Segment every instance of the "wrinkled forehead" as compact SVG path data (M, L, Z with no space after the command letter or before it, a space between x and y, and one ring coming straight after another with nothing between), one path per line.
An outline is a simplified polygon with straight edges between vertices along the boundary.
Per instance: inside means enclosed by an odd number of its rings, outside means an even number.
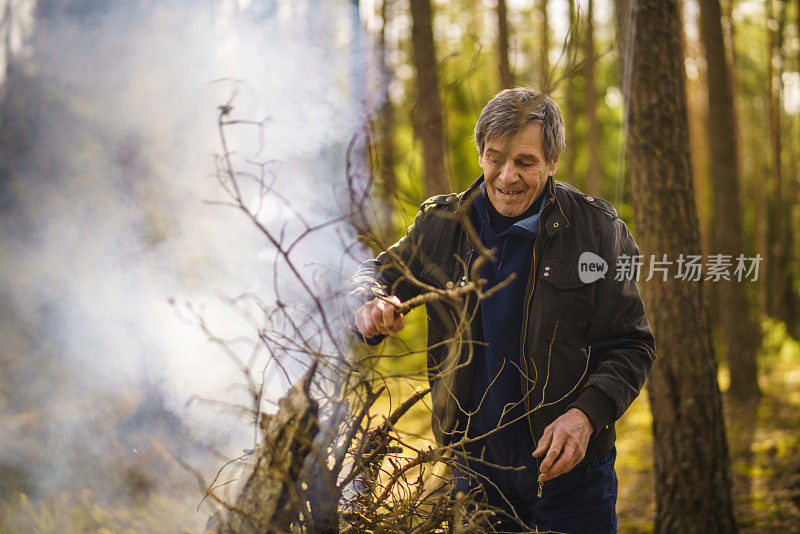
M543 145L543 127L540 121L530 121L520 125L512 130L501 133L487 134L482 150L484 153L488 147L498 148L502 145L505 145L508 141L515 140L517 145L522 145L535 152L541 152Z

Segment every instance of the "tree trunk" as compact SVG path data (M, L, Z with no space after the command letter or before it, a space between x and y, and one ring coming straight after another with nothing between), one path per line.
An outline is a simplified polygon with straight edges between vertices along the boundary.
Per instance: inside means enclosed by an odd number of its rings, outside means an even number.
M438 71L433 37L431 0L411 0L413 59L417 73L416 80L417 102L413 116L416 133L422 144L424 167L424 175L427 195L443 194L451 191L446 162L446 147L442 107L439 91Z
M796 235L795 231L800 225L800 215L798 207L798 198L800 194L800 114L798 114L796 139L797 156L796 165L794 169L794 179L790 181L790 187L789 216L790 220L786 230L789 237L788 248L792 256L789 265L793 265L796 260L797 249L792 240L791 236ZM793 289L793 281L790 277L788 286L791 309L791 333L795 338L800 337L800 296ZM797 0L795 12L796 16L796 31L795 35L800 36L800 0ZM800 50L798 50L796 69L800 73ZM788 272L791 278L794 269L788 268Z
M628 27L631 16L630 11L632 7L632 0L614 0L614 20L617 31L616 41L618 66L620 74L620 81L630 80L630 76L626 72L626 66L631 66L631 62L625 54L633 50L629 47L630 35ZM623 94L627 94L626 88L623 86Z
M767 113L769 124L770 148L770 167L768 203L771 218L768 222L767 238L769 243L766 260L767 274L767 306L769 314L786 322L788 317L786 280L789 276L784 235L785 218L784 179L783 173L781 117L782 99L782 79L784 58L783 49L784 32L786 17L786 0L777 0L780 7L776 14L774 0L768 0L768 14L769 46L767 76Z
M767 200L768 209L767 236L768 243L766 263L767 285L767 292L769 296L767 302L767 310L770 315L776 318L779 314L778 281L780 268L777 264L780 256L780 245L777 241L777 230L781 223L780 213L776 213L776 208L781 198L780 186L781 182L781 155L780 145L781 141L780 120L780 81L776 79L781 73L775 69L775 62L780 53L775 53L781 33L771 27L776 18L775 5L775 0L767 0L767 18L768 44L766 84L766 98L769 140L769 168Z
M595 77L595 56L593 10L593 0L588 0L586 17L587 25L584 47L584 52L586 87L586 115L588 123L587 142L589 154L589 166L587 172L587 181L586 192L593 195L602 196L601 181L600 136L600 124L596 112L596 97L597 91Z
M382 0L381 7L380 56L381 90L382 103L379 113L379 144L380 162L379 173L381 184L381 192L385 204L383 214L380 221L381 227L382 240L386 246L394 242L394 235L392 223L392 206L397 195L398 188L395 167L394 111L390 96L389 89L392 78L392 72L386 61L387 51L386 28L389 16L387 3L391 0Z
M499 70L502 88L511 88L515 86L514 77L510 66L509 55L509 31L507 17L507 8L505 0L497 0L498 38Z
M763 138L763 135L749 135L748 152L752 163L750 181L748 190L753 201L753 220L754 254L759 255L766 260L768 256L768 223L767 202L769 182L769 157L764 157ZM757 303L760 316L765 316L769 314L768 305L768 286L769 274L767 266L762 264L762 272L757 282ZM768 83L765 87L765 95L766 106L764 116L768 116L770 103ZM771 62L767 61L767 78L771 77ZM771 51L765 57L771 58ZM747 118L752 120L752 115ZM766 124L763 129L768 129ZM770 44L768 50L772 50ZM758 114L760 119L762 114Z
M798 302L794 287L794 267L796 260L796 256L793 236L794 222L793 214L797 198L797 184L794 161L795 161L794 152L789 148L789 155L790 165L785 173L783 190L784 200L780 207L783 217L780 238L782 243L781 286L783 297L784 320L791 335L797 335L798 329ZM788 0L782 0L782 19L779 25L782 36L780 42L784 43L783 30L787 23ZM784 70L784 54L781 47L780 65L781 81ZM787 138L792 140L792 130L791 125L787 124ZM778 110L783 111L782 104Z
M757 169L763 159L756 155L760 152L752 147L752 142L745 143L745 138L754 138L752 134L742 130L740 124L747 123L747 119L741 120L747 113L747 108L743 107L737 95L738 79L738 58L736 48L736 28L733 22L733 14L736 4L736 0L727 0L725 7L725 24L723 24L723 32L730 69L730 86L732 91L734 104L734 122L739 152L740 188L743 192L743 220L747 220L745 215L748 203L753 212L749 246L753 256L759 254L762 258L766 257L766 188L764 182L764 173ZM753 312L758 320L766 314L766 298L764 269L762 269L759 278L753 282L756 288Z
M549 60L550 38L550 31L548 11L548 0L538 0L538 6L540 13L542 24L539 31L540 43L540 76L541 80L540 84L543 91L549 90L550 82L551 81ZM574 9L571 4L570 9Z
M708 101L708 127L710 154L710 171L713 187L714 254L730 255L734 262L739 255L744 255L744 248L738 150L734 101L721 24L721 9L719 0L700 0L701 35L705 48L707 61ZM717 307L724 335L727 360L730 371L730 394L739 399L751 399L759 395L756 353L760 343L760 332L755 312L748 299L746 283L732 277L730 281L720 280L716 288Z
M562 165L562 175L569 182L585 190L586 183L575 175L575 151L573 147L577 146L577 130L576 125L579 113L577 100L576 73L566 79L565 133L566 141L566 150L561 159ZM571 46L577 46L578 30L575 0L569 0L569 17ZM546 0L542 0L542 5L546 5ZM547 73L543 70L542 76Z
M642 288L659 345L658 354L648 388L653 415L654 449L657 511L655 533L728 533L736 531L732 509L727 445L707 307L701 282L687 282L671 277L666 282L658 278L643 284ZM687 118L683 52L680 44L677 0L638 0L631 22L631 73L626 144L636 228L639 244L646 253L665 254L674 262L681 254L700 254L700 239L692 186L688 139L685 126Z
M681 32L681 40L686 60L695 66L693 76L687 76L686 81L689 141L695 199L700 223L701 247L704 254L708 254L715 250L713 233L711 180L708 173L709 163L707 87L707 80L705 64L705 57L699 57L704 54L700 49L702 44L688 36L684 30L686 24L682 17L680 26ZM709 302L716 303L716 285L707 286ZM699 16L688 22L699 27ZM711 317L713 322L718 322L716 315ZM712 324L712 330L716 330L716 324Z

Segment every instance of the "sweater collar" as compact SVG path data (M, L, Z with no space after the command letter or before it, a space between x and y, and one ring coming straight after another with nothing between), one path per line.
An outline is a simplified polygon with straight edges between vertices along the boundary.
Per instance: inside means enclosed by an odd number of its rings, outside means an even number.
M520 235L534 240L540 229L540 219L545 203L544 199L545 190L534 200L534 204L538 204L538 209L532 214L524 218L517 221L506 230L496 235L491 224L489 201L485 187L485 183L481 183L479 187L480 194L475 196L474 201L481 228L480 232L484 238L484 240L493 241L499 237L503 237L509 235Z

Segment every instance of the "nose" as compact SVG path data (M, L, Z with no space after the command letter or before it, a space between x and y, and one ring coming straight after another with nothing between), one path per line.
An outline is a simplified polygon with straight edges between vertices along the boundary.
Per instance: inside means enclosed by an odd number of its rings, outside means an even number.
M516 171L515 166L513 161L507 160L501 169L499 177L503 182L508 183L515 181Z

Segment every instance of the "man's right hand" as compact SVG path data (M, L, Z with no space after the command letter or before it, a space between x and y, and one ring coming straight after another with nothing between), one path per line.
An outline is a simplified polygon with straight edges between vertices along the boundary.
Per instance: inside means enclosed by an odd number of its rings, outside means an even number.
M400 331L404 326L404 319L403 315L398 313L398 307L402 303L396 295L383 298L376 298L371 301L364 304L354 314L356 328L360 331L363 336L368 338L380 335L391 335Z

